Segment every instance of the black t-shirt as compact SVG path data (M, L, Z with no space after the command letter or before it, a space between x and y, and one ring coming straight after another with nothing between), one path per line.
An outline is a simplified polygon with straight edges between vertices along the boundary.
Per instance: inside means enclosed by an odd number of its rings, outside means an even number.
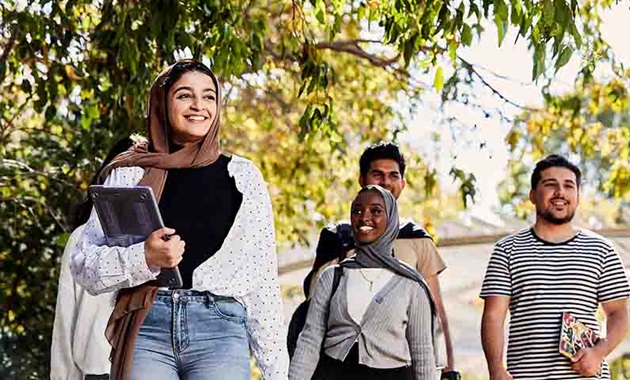
M227 167L232 158L222 155L215 162L207 166L199 168L169 169L165 185L159 205L165 226L175 229L177 234L185 241L186 245L183 258L178 267L181 273L183 281L183 288L192 288L192 276L194 269L211 257L220 249L233 223L242 202L242 194L237 190L234 179L229 174Z

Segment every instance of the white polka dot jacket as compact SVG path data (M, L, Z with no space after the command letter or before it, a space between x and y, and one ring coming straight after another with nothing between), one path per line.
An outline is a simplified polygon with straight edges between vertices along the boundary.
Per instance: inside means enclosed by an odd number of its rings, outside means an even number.
M283 319L282 302L279 288L274 226L271 202L262 174L252 162L234 154L228 166L228 172L235 180L236 187L243 195L243 201L232 226L221 248L211 257L193 271L193 290L208 291L214 294L234 297L247 308L247 328L252 349L265 380L286 379L289 361L286 349L286 333ZM92 294L98 294L136 286L155 279L161 269L146 266L143 242L127 247L108 247L98 218L93 211L71 260L72 273L76 281ZM105 182L105 186L134 186L141 180L144 170L139 167L120 167L113 170Z

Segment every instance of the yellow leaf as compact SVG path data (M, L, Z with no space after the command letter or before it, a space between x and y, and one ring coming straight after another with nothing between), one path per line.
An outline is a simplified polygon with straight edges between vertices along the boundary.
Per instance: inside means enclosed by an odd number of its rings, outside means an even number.
M79 78L76 73L75 69L70 65L66 64L65 66L64 64L64 70L68 78L72 81L77 81Z

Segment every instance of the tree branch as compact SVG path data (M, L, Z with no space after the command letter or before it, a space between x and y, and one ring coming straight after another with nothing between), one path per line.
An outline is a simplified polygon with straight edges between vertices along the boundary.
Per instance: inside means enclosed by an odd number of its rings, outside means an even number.
M295 110L293 103L288 102L284 99L275 91L265 88L265 95L270 97L280 105L281 112L277 112L271 108L269 112L273 112L278 117L284 120L287 126L292 124L292 123L288 116L291 112ZM247 79L242 79L246 86L243 90L243 96L252 96L248 90L254 90L260 89L260 87L252 84Z
M11 129L16 118L20 115L31 99L33 95L32 96L32 92L19 107L11 119L4 123L0 119L0 142L1 140L4 146L9 134L10 129Z
M500 74L487 67L483 65L478 64L474 64L474 65L477 69L477 71L479 71L478 69L485 71L489 74L494 77L502 80L511 82L522 86L527 86L531 83L527 83L505 75Z
M400 53L393 57L389 58L379 57L369 53L362 49L359 45L361 41L365 42L370 40L339 40L341 41L327 42L320 42L313 45L316 49L325 49L335 51L348 53L368 61L373 65L377 67L385 67L390 66L398 61L400 57Z
M361 43L370 43L381 44L382 46L383 42L381 40L365 39L351 39L347 40L339 40L332 42L332 44L342 46L348 45L357 46Z
M55 214L54 210L44 201L30 196L23 196L21 197L0 197L0 202L9 202L17 204L26 209L30 212L34 219L37 223L39 228L44 231L44 229L39 220L31 208L30 209L24 202L29 202L41 205L52 218L55 222L64 232L68 232L67 226L63 223L62 218Z
M408 71L401 68L392 66L400 59L400 52L397 56L390 58L384 58L373 55L360 48L358 43L362 42L377 43L382 43L381 41L369 40L343 40L332 42L321 42L314 45L317 48L345 52L367 60L376 67L390 67L394 71L393 73L396 77L396 74L404 76L408 81L414 78ZM483 85L489 89L494 94L507 103L521 109L531 111L537 111L537 109L517 103L506 96L489 83L481 73L477 70L473 64L461 57L458 58L471 75L479 79Z
M504 95L489 83L476 69L473 64L461 57L458 58L470 75L478 78L484 86L488 88L494 94L507 103L518 108L529 111L538 111L538 109L530 107L517 103Z
M374 66L386 69L398 80L415 81L415 85L427 87L428 85L414 79L410 72L396 65L400 58L400 53L393 57L382 57L369 53L360 47L359 43L382 43L382 41L362 39L352 39L348 40L341 40L330 42L319 42L312 45L315 49L324 50L328 50L350 54L367 61ZM458 57L464 68L468 71L469 75L476 78L495 95L507 103L522 110L533 111L537 111L538 109L522 105L514 101L502 93L489 83L482 74L478 71L474 65L462 57ZM270 45L266 44L265 49L275 60L285 61L293 63L297 58L293 56L282 56L276 53Z
M45 172L39 171L22 162L16 160L3 158L5 159L0 159L0 166L16 167L25 171L33 175L40 175L45 177L52 181L62 184L66 186L74 188L74 185L70 183L55 177L55 172Z
M7 62L8 56L12 49L15 44L16 38L17 24L14 24L10 32L10 36L0 57L0 62L4 63ZM0 83L4 80L4 76L3 76L1 77L0 78Z

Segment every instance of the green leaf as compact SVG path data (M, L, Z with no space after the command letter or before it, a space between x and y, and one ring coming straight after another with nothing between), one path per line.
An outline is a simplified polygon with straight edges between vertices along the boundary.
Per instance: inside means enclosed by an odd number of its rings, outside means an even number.
M362 2L359 6L357 10L357 13L358 19L362 20L368 18L369 18L369 11L370 11L366 4Z
M452 62L456 62L457 60L457 51L458 45L457 41L453 40L451 40L448 45L448 55L450 59Z
M396 42L401 33L401 31L397 24L396 23L392 23L389 34L389 38L388 42Z
M564 0L555 1L555 21L563 28L561 29L566 29L570 20L572 20L572 13L567 5Z
M438 30L443 30L443 33L446 34L448 33L450 26L451 15L448 7L446 4L442 4L438 13L437 20L438 20L437 27ZM423 34L423 38L430 38L428 31L427 33ZM430 25L425 22L423 28ZM424 18L427 16L423 17Z
M343 140L343 136L339 134L339 133L335 131L331 131L329 137L331 142L336 143L341 143Z
M343 25L343 18L341 15L335 14L334 18L334 22L330 33L330 39L333 40L337 34L338 35L341 31L341 29Z
M545 68L545 58L546 54L545 49L545 44L536 46L534 53L533 62L534 60L532 79L535 80L544 72Z
M444 76L443 69L442 67L438 67L435 74L434 81L434 86L435 90L439 93L442 91L444 84Z
M556 72L562 67L566 65L569 61L573 53L573 49L569 46L566 46L561 52L556 62L555 66Z
M521 0L511 0L511 5L512 5L510 17L510 22L511 20L512 25L517 26L521 24L521 21L523 17L523 12L522 7Z
M498 40L498 45L501 46L507 32L509 17L508 12L509 14L508 8L506 4L503 0L493 0L494 8L494 21L497 28Z
M555 9L554 5L553 0L544 0L543 3L543 20L544 20L546 24L550 24L553 22L555 14ZM563 0L555 0L558 1L565 1Z
M314 10L315 15L320 24L326 24L326 17L325 19L326 11L326 6L324 2L325 1L318 0Z
M504 39L506 35L507 29L507 22L501 19L495 15L495 23L497 30L498 42L498 46L501 46Z
M582 38L575 24L576 23L570 23L570 34L573 36L575 44L578 49L581 47L582 43Z
M527 37L527 33L531 26L532 20L531 16L524 15L522 19L520 25L520 26L517 38L518 38L518 36Z
M324 10L320 8L321 9L316 9L315 14L317 20L322 24L326 23L325 22L325 12Z
M494 6L495 20L498 15L498 18L505 22L507 22L508 21L509 11L507 6L504 0L494 0Z
M479 8L476 3L473 2L470 6L469 11L467 17L469 18L474 14L477 18L477 20L478 22L481 18L482 17L481 12Z
M464 45L469 46L471 45L473 36L472 35L472 30L468 24L464 24L461 33L461 40Z

